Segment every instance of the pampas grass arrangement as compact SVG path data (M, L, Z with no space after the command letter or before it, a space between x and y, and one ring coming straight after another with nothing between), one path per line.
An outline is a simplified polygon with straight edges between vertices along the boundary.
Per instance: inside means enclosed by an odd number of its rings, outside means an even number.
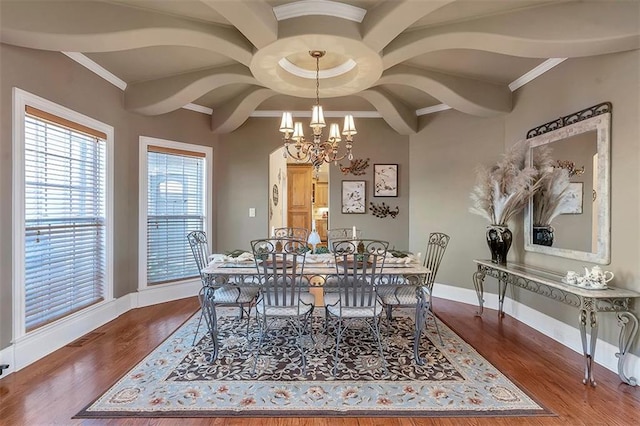
M522 210L528 202L530 197L537 191L541 184L538 171L535 167L525 166L525 158L528 147L528 142L523 140L510 147L497 164L490 168L478 165L476 183L471 192L472 206L468 209L472 213L484 217L491 225L506 226L510 219Z
M533 165L538 171L537 184L538 182L538 188L533 197L533 226L549 226L552 220L564 211L569 200L566 196L570 181L569 176L569 171L563 168L553 167L554 161L551 155L551 150L548 146L544 145L534 149Z

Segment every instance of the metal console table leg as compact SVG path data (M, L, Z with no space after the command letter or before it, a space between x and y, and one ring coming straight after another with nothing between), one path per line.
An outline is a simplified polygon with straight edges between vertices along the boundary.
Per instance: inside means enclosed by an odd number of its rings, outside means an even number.
M476 313L476 316L481 316L483 313L483 307L484 301L483 296L483 292L485 273L483 267L478 264L478 269L473 275L473 281L476 292L477 293L479 309Z
M596 312L584 308L580 310L579 317L579 325L583 350L583 354L585 358L585 376L583 380L583 385L588 383L595 387L597 385L593 375L593 362L595 354L595 349L597 341L598 325ZM587 336L587 326L590 330L589 336Z
M502 319L505 316L503 308L504 304L504 300L506 292L507 285L508 283L506 274L500 274L501 278L499 279L498 280L498 285L499 307L499 315Z
M618 359L618 374L620 379L625 383L632 386L637 386L637 379L634 377L627 377L624 373L624 362L631 344L635 337L638 330L638 320L636 316L630 312L620 312L617 314L618 324L621 328L619 338L619 348L620 352L615 354ZM629 322L631 322L631 326L627 327Z

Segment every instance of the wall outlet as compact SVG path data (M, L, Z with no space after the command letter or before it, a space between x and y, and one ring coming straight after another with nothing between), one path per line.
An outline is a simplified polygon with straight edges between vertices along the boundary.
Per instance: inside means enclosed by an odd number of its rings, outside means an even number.
M249 217L255 217L256 215L256 209L254 208L249 208Z

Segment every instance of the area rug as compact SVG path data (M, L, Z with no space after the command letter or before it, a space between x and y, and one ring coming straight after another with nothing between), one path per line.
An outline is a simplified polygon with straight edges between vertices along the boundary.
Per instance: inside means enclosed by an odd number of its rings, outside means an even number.
M335 347L333 328L321 318L314 318L312 332L303 339L307 360L307 369L303 373L300 352L297 348L295 335L286 324L276 325L257 352L257 334L254 330L247 335L246 324L231 316L219 317L221 347L219 357L214 363L210 363L210 339L200 330L201 338L195 347L190 346L200 317L196 314L101 396L78 414L77 418L148 417L300 416L304 417L315 416L516 416L547 415L551 414L500 372L444 324L439 322L444 344L441 346L432 321L421 339L420 352L427 362L422 366L415 364L412 353L413 321L407 317L396 317L390 322L382 321L386 367L385 372L374 341L365 327L354 326L348 330L340 347L340 360L336 376L332 375ZM255 355L258 359L256 370L252 376Z

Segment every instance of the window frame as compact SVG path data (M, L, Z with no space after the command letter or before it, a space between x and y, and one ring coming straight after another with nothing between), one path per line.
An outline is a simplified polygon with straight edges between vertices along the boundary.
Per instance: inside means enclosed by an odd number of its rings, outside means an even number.
M187 151L204 154L204 163L203 184L205 200L203 202L205 219L204 220L204 231L210 237L212 229L213 197L213 149L207 146L169 140L140 135L139 142L139 214L138 275L138 291L170 287L187 283L192 283L200 280L200 278L190 278L152 285L148 285L147 268L147 241L148 235L147 231L148 209L148 169L147 152L150 145L180 151ZM212 239L208 237L209 252L212 250Z
M13 207L12 230L12 241L13 317L13 343L26 337L51 331L86 314L87 312L99 309L113 300L113 258L113 238L114 228L113 201L114 179L114 128L110 125L13 86L13 97L12 156L13 172L12 197ZM105 277L104 300L98 302L29 331L26 330L25 266L25 216L26 212L25 201L25 109L27 105L59 117L99 131L106 135L105 144L105 186Z

